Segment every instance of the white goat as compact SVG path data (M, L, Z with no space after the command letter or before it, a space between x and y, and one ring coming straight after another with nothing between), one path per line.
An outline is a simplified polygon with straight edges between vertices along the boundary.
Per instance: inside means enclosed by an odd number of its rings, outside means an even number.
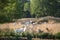
M23 32L25 32L26 28L26 26L23 26L23 27L15 30L16 33Z

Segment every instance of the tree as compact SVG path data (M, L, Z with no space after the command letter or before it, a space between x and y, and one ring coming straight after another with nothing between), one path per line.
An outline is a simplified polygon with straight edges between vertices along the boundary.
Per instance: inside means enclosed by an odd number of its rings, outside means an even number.
M59 0L30 0L31 6L30 4L31 9L31 13L34 17L47 16L60 16L59 14L60 14L59 10L60 8L60 4Z
M44 9L43 0L30 0L31 5L30 3L31 11L31 15L34 17L41 17L39 16L44 15L43 12Z
M57 10L56 5L57 5L57 1L55 0L47 0L46 5L46 11L48 16L54 16L56 14Z
M24 10L25 14L24 12L24 17L28 18L31 17L30 10L30 2L25 2L24 5Z
M16 8L15 15L14 13L15 18L23 18L23 16L24 10L23 12L24 8L24 1L22 0L16 0Z
M13 11L14 13L16 2L16 0L0 0L0 22L9 21L13 20L10 18L12 18L12 14L14 14Z
M24 2L24 11L30 11L30 2L26 2L25 4Z

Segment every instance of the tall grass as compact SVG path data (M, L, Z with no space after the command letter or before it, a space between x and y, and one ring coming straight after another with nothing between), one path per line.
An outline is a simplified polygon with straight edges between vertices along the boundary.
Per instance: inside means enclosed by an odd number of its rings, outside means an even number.
M0 28L0 37L17 37L15 38L19 37L23 37L32 38L39 38L48 39L46 38L51 39L55 39L56 38L60 39L60 33L56 33L55 35L47 33L30 33L26 32L20 33L15 33L14 30L8 30L10 29L1 30Z

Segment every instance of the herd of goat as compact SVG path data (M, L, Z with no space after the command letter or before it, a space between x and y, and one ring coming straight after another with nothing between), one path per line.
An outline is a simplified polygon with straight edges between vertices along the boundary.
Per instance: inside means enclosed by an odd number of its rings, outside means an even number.
M35 25L43 23L41 22L39 23L31 21L26 21L28 22L24 22L22 28L16 29L15 31L16 33L25 32L27 29L29 30L32 30ZM33 25L31 26L33 27L28 29L29 26L30 25ZM44 23L46 23L45 21ZM47 29L48 29L48 28L47 27Z

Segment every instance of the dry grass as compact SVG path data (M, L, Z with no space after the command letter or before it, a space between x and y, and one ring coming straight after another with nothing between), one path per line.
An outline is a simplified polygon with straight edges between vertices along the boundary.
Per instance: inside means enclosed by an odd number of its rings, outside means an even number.
M38 31L38 29L42 30L43 32L47 32L55 34L55 33L60 32L60 23L57 22L59 20L60 20L60 19L56 19L52 20L50 20L49 18L48 23L37 24L33 27L32 31L36 31L34 32ZM41 20L45 20L41 18L42 19L38 18L37 19L33 18L24 18L22 19L20 21L20 19L13 23L8 23L0 24L0 29L5 29L6 28L13 29L14 30L22 27L23 25L24 24L20 24L24 21L27 21L32 20L36 22L39 22ZM28 26L31 28L32 28L33 25ZM48 29L49 30L46 29L47 27ZM52 19L53 19L53 18L52 17ZM30 32L30 31L29 30L29 32ZM57 21L56 21L56 20L57 20Z
M17 29L22 27L22 24L20 23L3 23L5 24L0 24L0 29L5 29L6 28L13 29Z
M51 24L47 23L45 24L37 25L36 28L37 31L39 29L45 32L53 33L54 34L58 32L60 32L60 23ZM49 30L46 29L47 27L48 29Z

